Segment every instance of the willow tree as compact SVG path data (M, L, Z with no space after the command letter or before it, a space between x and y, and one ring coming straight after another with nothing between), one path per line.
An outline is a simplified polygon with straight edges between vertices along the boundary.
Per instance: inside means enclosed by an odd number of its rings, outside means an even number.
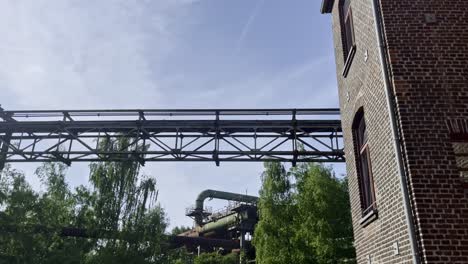
M7 166L2 172L0 180L0 263L153 263L167 263L168 255L164 250L164 233L168 224L163 209L158 205L156 182L154 178L140 175L140 165L130 157L121 156L125 162L104 162L90 164L89 187L81 186L72 191L65 180L66 166L59 163L46 163L36 170L36 175L41 181L43 188L41 192L35 190L26 182L24 174ZM100 146L103 151L119 150L131 152L132 148L143 147L130 144L128 139L120 139L116 141L103 141ZM69 227L82 230L93 236L87 238L71 237L64 237L60 230Z
M161 263L165 257L163 250L164 240L164 234L167 224L164 211L157 202L158 193L155 179L147 176L140 176L140 164L130 156L119 156L124 162L107 162L91 163L90 168L90 182L93 189L91 194L95 216L95 226L100 230L112 231L116 238L106 240L99 244L95 254L90 256L90 261L94 263L104 262L115 263ZM102 141L100 147L104 152L125 151L131 152L132 148L143 148L147 147L129 143L131 139L121 138L115 141L106 140Z

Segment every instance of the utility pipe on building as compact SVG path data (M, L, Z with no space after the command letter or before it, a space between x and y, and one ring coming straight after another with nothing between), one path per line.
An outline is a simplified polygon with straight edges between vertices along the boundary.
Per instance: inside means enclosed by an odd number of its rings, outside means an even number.
M375 22L375 28L378 44L379 56L385 89L388 111L391 123L393 141L393 145L396 156L397 167L399 175L401 189L403 194L403 200L405 216L407 224L412 255L413 263L418 264L420 263L419 257L417 249L418 249L416 237L416 233L414 227L414 222L411 207L410 197L408 187L408 180L403 163L403 158L400 146L401 146L396 115L397 115L396 110L395 100L391 85L386 56L386 50L387 48L383 38L382 25L382 14L380 10L380 0L372 0L372 6Z

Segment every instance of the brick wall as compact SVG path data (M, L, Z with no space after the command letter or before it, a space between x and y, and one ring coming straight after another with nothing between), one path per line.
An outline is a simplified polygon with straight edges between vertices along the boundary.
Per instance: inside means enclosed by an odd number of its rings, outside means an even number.
M409 182L420 253L423 263L468 263L468 196L459 169L461 163L464 167L464 161L460 161L460 143L453 142L453 124L460 124L460 120L468 121L468 0L381 0L390 67L391 79L397 103L397 111L403 142L402 146L406 169L410 178ZM344 62L338 6L339 0L335 0L332 15L340 104L342 114L354 229L359 263L367 263L369 255L374 263L411 263L411 258L401 193L392 142L390 126L374 28L371 0L352 0L356 45L356 54L346 78L342 76ZM375 183L379 218L366 226L360 225L361 211L351 126L355 113L360 107L364 108L369 138L372 167ZM393 253L392 244L399 242L400 252L397 256Z
M390 0L381 0L392 78L394 85L408 171L419 236L420 252L425 263L468 263L468 199L465 193L450 138L449 120L460 120L468 118L468 0L414 0L410 1Z
M342 75L344 64L341 30L338 9L338 0L336 0L333 9L332 16L338 81L339 87L340 106L342 114L342 123L344 130L345 149L347 161L347 171L351 196L351 202L356 249L359 263L368 263L369 256L373 263L411 263L410 247L403 208L403 204L391 134L390 124L385 97L385 93L379 59L375 34L371 4L368 0L352 1L352 5L356 44L356 52L346 79ZM373 176L375 183L378 212L378 218L365 227L360 224L362 217L358 181L356 173L356 161L354 156L353 137L351 128L355 113L363 106L368 133ZM398 255L393 254L393 244L398 242L400 251Z

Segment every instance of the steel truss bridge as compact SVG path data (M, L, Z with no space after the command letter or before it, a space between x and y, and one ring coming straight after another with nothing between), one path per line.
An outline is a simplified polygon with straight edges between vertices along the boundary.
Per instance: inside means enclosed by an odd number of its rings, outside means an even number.
M217 165L221 162L258 161L307 162L341 162L345 161L342 143L342 132L338 109L212 109L138 110L62 110L6 111L0 108L0 170L8 162L43 162L58 161L69 165L74 162L119 161L135 161L141 163L157 161L212 161ZM103 149L100 145L103 141L114 142L125 137L127 144L111 151Z

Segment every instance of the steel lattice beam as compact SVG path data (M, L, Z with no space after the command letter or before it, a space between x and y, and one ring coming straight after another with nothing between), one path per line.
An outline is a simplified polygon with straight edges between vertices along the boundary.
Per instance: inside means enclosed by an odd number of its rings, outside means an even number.
M150 110L73 110L5 111L0 108L0 169L4 162L35 162L58 161L68 164L80 161L88 162L97 161L123 161L132 160L142 163L154 161L214 161L218 166L221 161L286 161L295 163L308 161L323 162L344 162L341 127L338 109L256 109ZM114 141L121 137L128 138L129 146L124 146L121 150L103 151L97 146L104 139ZM148 146L142 149L136 146Z

